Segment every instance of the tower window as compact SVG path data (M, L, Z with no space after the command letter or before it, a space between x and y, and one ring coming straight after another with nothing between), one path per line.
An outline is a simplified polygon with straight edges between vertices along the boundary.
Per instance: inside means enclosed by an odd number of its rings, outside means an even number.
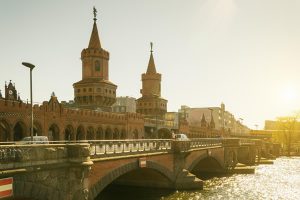
M97 59L97 61L95 61L95 71L100 71L100 63Z

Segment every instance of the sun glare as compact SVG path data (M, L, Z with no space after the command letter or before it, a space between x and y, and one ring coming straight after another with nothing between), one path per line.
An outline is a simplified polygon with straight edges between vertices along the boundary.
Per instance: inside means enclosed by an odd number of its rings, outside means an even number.
M287 101L285 102L290 102L290 103L295 101L297 98L297 92L295 88L291 87L288 87L284 89L282 95L283 100Z

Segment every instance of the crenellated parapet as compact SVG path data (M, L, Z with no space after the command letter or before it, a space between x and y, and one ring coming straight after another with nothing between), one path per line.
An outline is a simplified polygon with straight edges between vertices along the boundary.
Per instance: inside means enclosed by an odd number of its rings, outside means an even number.
M108 60L109 58L109 52L103 49L95 49L85 48L87 49L83 49L81 53L81 57L83 60L83 58L92 56L96 57L100 57Z

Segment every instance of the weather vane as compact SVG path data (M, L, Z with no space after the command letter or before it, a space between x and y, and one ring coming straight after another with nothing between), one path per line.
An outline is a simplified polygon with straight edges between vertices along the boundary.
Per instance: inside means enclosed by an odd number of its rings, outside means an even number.
M151 52L150 50L151 54L153 51L153 44L154 43L150 42Z
M97 11L94 5L93 9L94 19L95 22L97 20L96 15L97 17Z

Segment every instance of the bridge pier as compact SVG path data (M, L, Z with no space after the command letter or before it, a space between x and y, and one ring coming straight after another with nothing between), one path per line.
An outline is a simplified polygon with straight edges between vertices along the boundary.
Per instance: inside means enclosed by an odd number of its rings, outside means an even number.
M247 165L255 165L256 158L256 154L257 152L255 144L249 144L245 145L242 145L238 150L238 162Z
M90 167L93 163L89 160L89 144L50 145L46 145L34 145L12 146L2 147L2 152L7 156L1 156L1 166L0 164L1 173L0 178L13 177L14 181L13 184L14 198L47 199L50 200L55 200L59 199L66 200L83 200L88 198L88 192L87 177ZM5 152L10 152L9 154L5 154Z
M190 148L190 142L188 141L173 141L174 160L173 169L175 178L174 185L174 189L182 190L197 189L203 189L203 181L190 172L186 169L185 170L186 157L191 153L188 151Z

